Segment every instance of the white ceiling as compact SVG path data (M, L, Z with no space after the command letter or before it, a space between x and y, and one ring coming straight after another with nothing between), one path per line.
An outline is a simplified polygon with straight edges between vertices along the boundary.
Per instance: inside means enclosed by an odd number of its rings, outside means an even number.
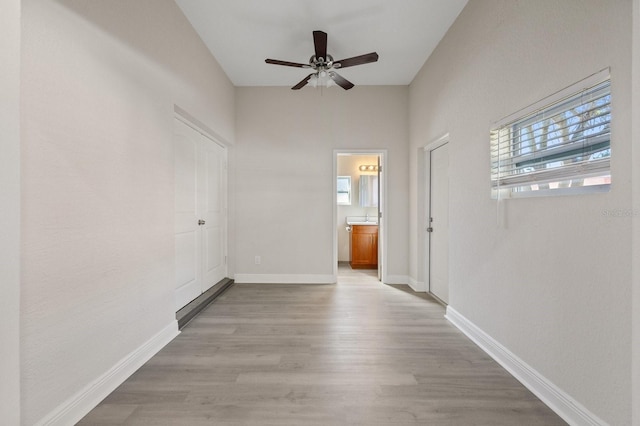
M376 51L379 55L379 62L342 69L339 73L357 85L406 85L410 83L467 2L466 0L175 0L235 86L292 86L308 75L308 70L267 64L263 60L270 58L307 64L314 51L312 30L321 30L328 33L328 53L338 60Z

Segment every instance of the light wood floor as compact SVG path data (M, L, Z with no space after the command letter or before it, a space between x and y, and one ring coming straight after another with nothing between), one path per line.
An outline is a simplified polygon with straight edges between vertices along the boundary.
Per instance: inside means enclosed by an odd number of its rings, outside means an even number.
M445 425L551 425L566 424L490 358L443 318L444 308L424 294L413 293L407 286L389 286L377 282L372 271L352 271L341 266L338 285L234 285L187 326L182 333L84 418L79 424L86 425Z

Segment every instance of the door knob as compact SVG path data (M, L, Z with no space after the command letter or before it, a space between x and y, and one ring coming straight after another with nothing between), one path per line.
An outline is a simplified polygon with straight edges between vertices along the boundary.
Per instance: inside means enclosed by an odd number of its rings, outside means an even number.
M205 220L198 220L198 225L203 225L205 224Z

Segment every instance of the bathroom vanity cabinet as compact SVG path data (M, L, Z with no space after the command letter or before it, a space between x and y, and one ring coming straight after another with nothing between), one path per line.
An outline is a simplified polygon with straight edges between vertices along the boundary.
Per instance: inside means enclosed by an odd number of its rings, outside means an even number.
M352 228L350 244L351 258L350 266L354 269L377 269L378 263L378 225L353 225Z

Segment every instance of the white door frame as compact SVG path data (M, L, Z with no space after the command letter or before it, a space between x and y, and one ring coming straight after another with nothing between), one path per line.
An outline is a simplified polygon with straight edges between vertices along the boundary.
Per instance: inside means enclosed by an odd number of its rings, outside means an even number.
M430 156L431 152L450 142L449 132L432 141L423 147L424 154L424 187L423 191L424 203L423 217L421 218L420 231L423 241L423 251L424 255L421 260L423 265L423 278L425 291L430 294L430 239L427 234L427 229L430 225L429 219L430 211L431 170L430 161L426 161Z
M336 190L337 168L337 163L338 155L352 154L355 155L375 155L379 156L383 170L379 184L382 192L380 209L382 213L382 217L379 221L379 228L380 260L381 280L383 283L387 282L387 228L386 223L388 215L387 202L387 178L388 156L387 149L333 149L333 156L332 193L333 231L333 280L337 283L338 269L338 258L337 205Z

